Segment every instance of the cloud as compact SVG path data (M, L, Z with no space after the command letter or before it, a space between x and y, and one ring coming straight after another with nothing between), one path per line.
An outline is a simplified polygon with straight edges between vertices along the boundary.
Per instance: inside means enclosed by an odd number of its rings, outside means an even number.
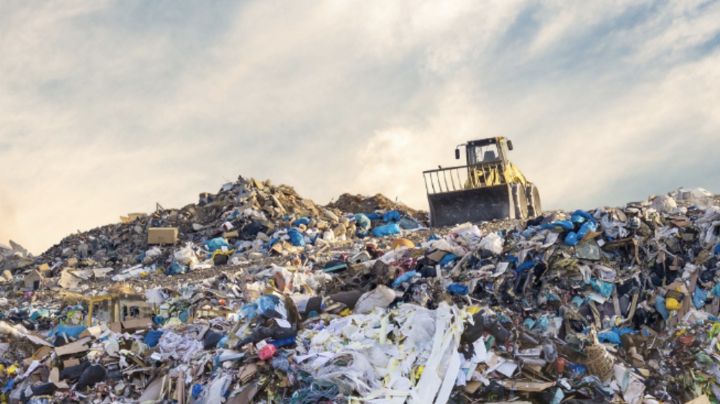
M13 235L14 232L17 231L16 214L15 208L9 199L6 192L0 188L0 243L8 245L7 244Z
M712 154L720 144L719 26L719 3L634 1L627 3L535 2L491 1L365 3L256 1L239 4L226 3L77 1L31 7L21 2L0 5L0 53L0 183L16 211L10 235L37 253L69 233L112 222L127 211L151 211L155 202L179 207L241 174L294 185L301 193L324 203L341 192L385 193L419 207L425 207L421 170L456 163L451 153L456 144L474 138L504 134L516 143L512 158L540 188L546 207L572 208L621 203L681 185L698 185L720 189L719 164Z

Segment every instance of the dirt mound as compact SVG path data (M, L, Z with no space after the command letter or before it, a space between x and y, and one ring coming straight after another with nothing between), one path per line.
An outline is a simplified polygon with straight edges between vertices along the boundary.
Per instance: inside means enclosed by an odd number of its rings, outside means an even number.
M357 194L343 193L334 201L327 205L327 207L337 209L345 212L358 213L363 213L379 211L397 210L416 219L423 220L427 220L427 212L414 209L400 202L396 202L379 193L373 196L366 196Z

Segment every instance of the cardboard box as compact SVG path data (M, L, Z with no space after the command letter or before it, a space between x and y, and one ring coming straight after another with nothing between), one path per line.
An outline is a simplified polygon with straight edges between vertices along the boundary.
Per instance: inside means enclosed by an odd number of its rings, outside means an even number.
M135 319L123 321L121 322L123 331L132 331L141 329L145 329L151 327L152 323L152 318L142 318L140 319Z
M156 228L148 228L148 245L167 244L174 244L177 242L178 234L178 228Z
M240 237L239 236L239 232L236 230L232 231L231 231L223 233L223 237L227 239L236 238Z
M128 213L127 216L120 216L121 223L127 224L130 223L134 222L136 219L145 217L148 215L145 213Z

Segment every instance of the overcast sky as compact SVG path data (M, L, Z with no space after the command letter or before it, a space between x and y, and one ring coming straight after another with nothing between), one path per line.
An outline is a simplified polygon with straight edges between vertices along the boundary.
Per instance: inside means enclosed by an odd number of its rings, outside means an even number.
M720 1L451 1L251 1L90 1L0 3L0 243L13 238L38 254L71 232L114 222L125 212L153 210L156 201L170 208L197 201L197 193L216 190L240 174L292 185L303 195L324 203L342 192L373 194L379 192L426 209L421 170L452 163L454 145L473 138L502 135L514 140L513 161L539 186L545 207L572 208L620 204L686 185L720 191Z

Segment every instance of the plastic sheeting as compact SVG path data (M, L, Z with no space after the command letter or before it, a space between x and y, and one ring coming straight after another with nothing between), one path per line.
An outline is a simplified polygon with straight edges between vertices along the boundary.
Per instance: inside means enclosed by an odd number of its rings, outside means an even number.
M388 311L376 310L368 314L357 314L333 320L320 331L304 330L299 338L311 341L307 353L295 358L301 368L317 379L332 380L347 394L357 390L367 402L385 403L428 402L428 396L435 402L446 402L460 369L460 358L457 350L463 329L463 312L442 302L436 311L412 304L406 304ZM418 369L424 369L419 380L415 377ZM397 344L392 341L403 340L403 344Z

